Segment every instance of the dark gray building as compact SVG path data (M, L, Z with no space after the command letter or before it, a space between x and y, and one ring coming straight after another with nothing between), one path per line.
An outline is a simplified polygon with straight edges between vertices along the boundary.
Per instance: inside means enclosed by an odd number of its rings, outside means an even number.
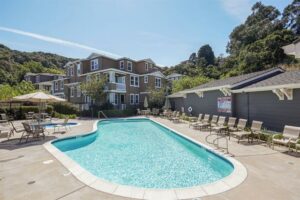
M227 116L234 116L238 118L244 118L249 120L247 121L260 120L264 122L264 127L271 130L282 131L284 125L289 125L300 126L300 72L285 72L280 67L267 70L248 74L210 82L191 89L185 90L168 96L172 105L172 109L181 111L183 107L186 113L191 106L193 115L197 115L201 113L213 114Z

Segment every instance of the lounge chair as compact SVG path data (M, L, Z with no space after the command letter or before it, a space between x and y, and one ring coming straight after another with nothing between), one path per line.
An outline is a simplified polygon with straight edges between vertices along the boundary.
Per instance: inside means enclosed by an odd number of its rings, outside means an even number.
M11 127L12 125L12 130L16 133L22 133L22 136L25 131L24 127L16 127L12 121L10 121Z
M174 111L170 117L169 120L173 121L172 120L179 117L180 113L179 111Z
M137 115L141 115L141 110L139 109L137 109Z
M25 130L20 139L19 141L20 143L25 136L26 138L26 143L28 140L29 136L35 137L39 138L41 134L45 140L45 133L44 135L45 128L41 125L36 125L32 126L27 123L23 122L24 130Z
M232 135L238 139L238 143L245 137L249 138L248 139L248 143L249 141L250 136L254 134L259 134L260 136L260 132L262 127L263 122L259 121L257 121L253 120L252 123L250 130L244 130L232 132Z
M198 118L196 122L193 122L189 123L189 127L190 127L199 123L202 121L203 114L201 112L198 116Z
M289 151L290 149L291 144L296 144L297 140L298 141L300 133L300 127L291 126L287 126L287 124L284 128L283 134L277 134L273 135L272 140L272 145L274 150L274 144L281 144L289 147ZM281 137L282 138L277 138L277 137Z
M243 131L244 131L244 128L245 130L247 124L247 120L245 119L239 119L236 127L229 127L228 129L229 139L230 141L231 134L232 132Z
M210 124L210 115L209 114L205 114L203 120L202 120L194 125L193 124L193 128L197 129L198 127L201 131L201 127L202 128L205 126L209 126Z
M220 116L218 121L215 125L211 127L211 131L217 132L221 132L223 130L227 129L227 126L225 124L226 117L224 116Z
M217 115L213 115L211 120L210 121L208 117L208 120L202 120L204 121L197 126L200 128L200 130L204 128L208 128L209 127L214 126L216 125L218 121L218 117Z
M211 121L210 122L210 126L216 126L218 122L219 117L217 115L213 115Z
M236 126L236 119L238 118L233 117L229 117L227 124L227 128L230 130L234 129Z
M185 113L181 113L183 114L180 116L180 112L177 112L176 117L172 118L173 123L179 123L181 119L181 118L185 116Z
M54 130L53 131L55 132L56 127L59 132L59 128L63 128L61 127L65 128L66 132L68 127L70 130L70 126L68 124L69 118L65 118L63 122L64 123L54 125L53 128Z

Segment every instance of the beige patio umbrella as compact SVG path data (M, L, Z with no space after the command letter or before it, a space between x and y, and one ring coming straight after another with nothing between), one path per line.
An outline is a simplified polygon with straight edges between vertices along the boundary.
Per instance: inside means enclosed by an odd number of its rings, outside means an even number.
M41 111L42 104L49 103L59 102L63 102L67 100L60 98L53 95L47 94L43 92L39 91L38 92L22 95L14 97L13 98L12 100L17 101L23 101L28 102L39 103L40 105L39 110L39 114Z
M14 97L13 96L13 100L20 101L24 101L38 103L45 103L62 102L67 100L60 98L53 95L47 94L43 92L39 91L39 92L32 93L18 96Z
M144 107L147 108L148 108L148 103L147 96L145 96L144 103Z

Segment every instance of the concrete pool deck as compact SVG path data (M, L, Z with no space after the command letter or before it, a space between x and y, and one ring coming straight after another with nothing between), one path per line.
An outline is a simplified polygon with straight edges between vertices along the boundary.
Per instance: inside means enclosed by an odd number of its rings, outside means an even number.
M91 120L72 120L81 123L81 125L73 128L65 134L47 134L46 140L42 141L36 141L21 145L17 144L17 140L6 141L6 139L0 139L0 199L102 199L127 199L118 196L112 195L92 189L79 181L58 161L49 153L45 150L42 144L53 139L72 135L76 135L91 131L95 121ZM236 140L232 139L229 143L229 150L231 154L247 168L248 176L242 184L228 191L219 194L200 198L205 200L216 199L254 199L258 200L263 199L275 199L282 200L295 199L300 199L300 153L295 153L287 154L286 149L277 147L275 152L264 144L258 143L249 144L245 143L237 144ZM208 133L190 129L187 124L182 123L178 124L174 124L166 119L155 118L155 120L200 142L206 144L205 138ZM14 136L19 138L19 135Z

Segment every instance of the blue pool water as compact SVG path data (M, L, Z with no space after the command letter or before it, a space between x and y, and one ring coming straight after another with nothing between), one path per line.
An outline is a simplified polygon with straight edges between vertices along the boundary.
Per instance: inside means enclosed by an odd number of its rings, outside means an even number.
M60 123L53 123L45 125L45 128L55 128L53 127L59 124L62 124ZM71 127L76 125L79 123L74 122L73 122L66 123L68 124L66 125Z
M129 120L106 120L98 123L98 129L95 133L80 137L55 141L53 144L87 170L98 177L118 184L149 188L159 188L164 189L189 187L214 182L230 174L233 170L233 165L224 158L219 156L208 150L180 136L168 129L148 119L131 119Z

